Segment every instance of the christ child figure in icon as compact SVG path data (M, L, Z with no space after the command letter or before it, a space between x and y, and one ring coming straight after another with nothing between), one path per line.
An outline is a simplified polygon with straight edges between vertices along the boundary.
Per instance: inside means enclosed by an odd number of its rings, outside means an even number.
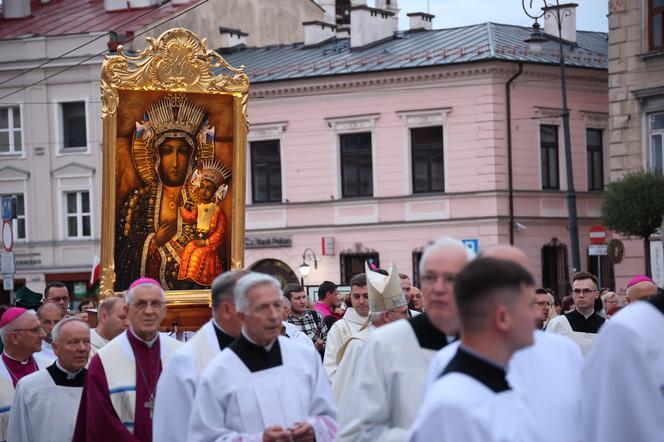
M189 279L200 285L209 286L212 282L222 271L222 265L219 250L222 245L226 228L226 220L220 204L228 190L228 181L230 177L230 171L216 161L209 160L204 162L192 175L191 183L195 204L187 204L179 210L184 224L195 224L195 237L185 247L182 254L178 279L183 280Z

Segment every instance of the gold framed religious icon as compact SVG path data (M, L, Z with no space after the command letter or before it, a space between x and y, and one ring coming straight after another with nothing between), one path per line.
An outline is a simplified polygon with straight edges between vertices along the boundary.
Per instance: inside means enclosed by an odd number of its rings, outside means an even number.
M248 123L246 111L249 82L242 68L231 67L219 54L206 48L206 40L183 28L165 31L158 39L147 38L149 46L136 55L128 55L120 46L116 55L106 57L102 67L101 84L103 131L103 186L100 296L105 297L126 289L132 281L140 277L151 277L161 282L170 299L207 299L212 280L223 271L242 268L244 251L245 146Z

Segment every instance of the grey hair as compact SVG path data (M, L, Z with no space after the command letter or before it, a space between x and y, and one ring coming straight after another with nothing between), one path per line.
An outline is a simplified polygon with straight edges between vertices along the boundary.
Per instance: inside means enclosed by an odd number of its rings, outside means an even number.
M290 301L285 297L283 295L281 300L282 306L286 306L290 309L292 309L292 306Z
M223 300L230 301L234 300L234 293L233 291L239 279L247 273L246 271L236 270L225 272L215 278L211 287L211 306L213 310L217 309Z
M139 284L129 289L126 294L125 299L126 304L129 305L131 304L136 293L136 289L142 288L149 287L157 289L160 291L161 297L162 302L166 302L166 298L164 290L160 286L150 283L142 283L144 284Z
M381 318L383 311L373 311L369 313L369 318L368 318L371 323L378 321Z
M61 318L64 318L65 314L65 313L62 308L58 305L53 303L43 303L38 309L36 313L36 315L39 320L43 319L43 312L48 309L53 308L57 309L60 313L61 314Z
M241 312L245 312L248 306L248 304L246 296L249 290L259 285L268 284L276 288L280 295L280 299L283 297L280 284L275 278L269 275L256 272L250 272L238 280L234 290L235 305L237 310Z
M426 246L419 263L419 270L420 276L423 272L424 264L430 256L430 255L443 249L451 248L455 248L467 254L468 262L472 261L476 256L474 252L468 248L460 241L454 238L447 236L443 236L438 238Z
M13 331L15 327L11 324L14 324L16 320L26 314L36 316L36 312L33 310L25 310L27 311L20 315L11 322L0 329L0 339L2 340L3 344L6 343L8 334Z
M85 324L89 331L90 327L89 324L81 318L77 317L70 317L62 320L57 323L53 328L51 332L52 341L57 343L58 338L63 327L67 324L73 322L79 322Z

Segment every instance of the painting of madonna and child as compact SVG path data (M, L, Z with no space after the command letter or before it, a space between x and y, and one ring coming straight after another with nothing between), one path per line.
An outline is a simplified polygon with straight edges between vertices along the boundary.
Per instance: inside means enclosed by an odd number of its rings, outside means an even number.
M232 200L233 128L233 98L225 95L185 94L158 92L119 91L122 105L118 107L116 152L117 172L115 254L116 290L125 290L134 279L145 276L158 280L166 290L192 290L209 288L214 278L229 268Z

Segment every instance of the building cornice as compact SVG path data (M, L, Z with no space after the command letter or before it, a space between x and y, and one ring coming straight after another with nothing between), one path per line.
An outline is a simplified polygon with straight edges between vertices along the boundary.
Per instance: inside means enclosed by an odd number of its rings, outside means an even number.
M267 98L287 96L297 96L326 93L331 94L367 89L373 89L392 88L396 86L411 86L421 84L432 84L449 81L471 81L481 78L508 77L515 72L516 64L499 60L485 62L469 63L464 65L432 67L341 75L327 76L258 83L253 84L250 93L250 98ZM595 84L602 86L608 83L608 71L593 69L567 67L567 79L571 86L575 83ZM531 80L546 81L559 81L559 72L557 66L533 65L534 69L527 69L522 76Z

